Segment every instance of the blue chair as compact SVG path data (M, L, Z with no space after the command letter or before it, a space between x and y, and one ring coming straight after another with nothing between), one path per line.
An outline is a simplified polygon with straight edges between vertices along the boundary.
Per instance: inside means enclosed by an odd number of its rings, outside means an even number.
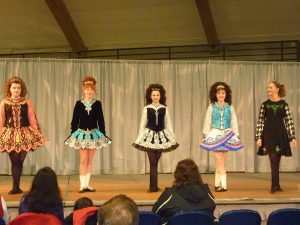
M299 225L300 223L300 209L294 208L288 208L284 209L280 209L275 211L270 214L267 221L267 225Z
M139 225L161 225L162 223L161 217L157 214L152 212L145 211L141 211L140 213L139 211Z
M5 225L5 222L3 218L0 218L0 225Z
M221 215L219 219L219 225L261 225L261 218L258 212L251 210L244 209L242 210L234 210L226 212Z
M182 212L178 213L168 219L168 225L212 225L214 224L213 219L209 213L201 211L195 211L191 212Z

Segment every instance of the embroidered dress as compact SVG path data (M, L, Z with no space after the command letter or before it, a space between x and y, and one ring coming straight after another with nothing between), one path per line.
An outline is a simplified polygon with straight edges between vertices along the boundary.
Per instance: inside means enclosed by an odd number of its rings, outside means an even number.
M275 102L268 100L261 105L258 121L256 128L256 139L262 139L262 146L259 148L258 155L266 155L270 151L275 151L279 154L287 156L292 156L290 141L295 138L295 132L294 125L290 110L288 104L283 100Z
M0 108L1 113L0 126L0 151L2 152L6 151L9 152L14 151L19 152L23 150L27 152L32 151L41 146L43 146L47 138L41 134L40 130L32 104L30 100L22 98L17 101L7 98L2 101Z
M133 146L138 149L144 151L155 151L166 152L174 150L179 146L175 139L168 110L164 105L155 106L151 104L146 106L145 105L142 115L139 132L137 140L133 144Z
M203 133L204 137L205 137L200 145L200 148L209 151L223 152L240 150L243 146L240 141L238 137L239 133L238 132L238 127L236 115L233 107L226 103L223 107L220 107L215 103L208 106Z
M73 116L71 124L71 135L66 139L65 144L72 148L79 149L100 149L104 146L111 144L111 139L105 135L105 125L102 108L101 102L97 100L85 101L87 100L81 100L76 102L74 109Z

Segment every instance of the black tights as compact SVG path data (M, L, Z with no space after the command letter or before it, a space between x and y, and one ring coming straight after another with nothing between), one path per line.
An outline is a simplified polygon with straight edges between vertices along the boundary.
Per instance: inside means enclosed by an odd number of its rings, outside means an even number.
M281 158L281 154L278 154L274 151L270 151L269 153L269 157L271 165L272 183L272 188L278 188L280 187L279 180L279 167Z
M27 152L23 150L22 151L18 153L14 151L13 151L9 153L9 157L11 162L11 170L13 178L13 190L19 190L20 188L20 178L22 173L23 167L23 163L27 154Z
M147 152L148 156L150 165L150 190L157 190L158 188L158 163L162 153L160 152L149 151Z

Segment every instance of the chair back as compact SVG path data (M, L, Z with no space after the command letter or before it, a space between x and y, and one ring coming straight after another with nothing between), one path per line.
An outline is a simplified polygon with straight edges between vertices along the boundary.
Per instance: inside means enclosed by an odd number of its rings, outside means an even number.
M24 213L18 216L7 225L62 225L62 221L60 221L57 217L52 214L39 213L27 212L28 213Z
M140 213L139 211L139 225L161 225L162 223L161 217L157 214L152 212L145 211L141 211Z
M275 211L270 214L267 221L267 225L299 225L300 223L300 209L296 208L288 208L284 209L280 209Z
M219 219L219 225L261 225L261 218L258 212L251 210L244 209L242 210L234 210L226 212L221 215Z
M0 218L0 225L5 225L5 222L3 218Z
M182 212L178 213L168 219L168 225L213 225L213 218L209 214L208 212L198 211L195 211L191 212Z

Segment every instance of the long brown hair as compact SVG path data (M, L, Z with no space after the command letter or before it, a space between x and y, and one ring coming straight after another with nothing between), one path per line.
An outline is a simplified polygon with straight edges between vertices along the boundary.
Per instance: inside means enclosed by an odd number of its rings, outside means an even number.
M226 93L225 102L229 104L230 106L232 103L232 92L230 86L224 82L223 82L220 81L213 84L210 89L210 99L211 103L217 102L218 101L216 95L219 90L225 90Z
M163 86L159 84L150 84L146 90L145 97L146 105L148 105L152 103L152 101L151 97L152 91L159 91L160 93L160 104L167 106L166 105L166 92Z

